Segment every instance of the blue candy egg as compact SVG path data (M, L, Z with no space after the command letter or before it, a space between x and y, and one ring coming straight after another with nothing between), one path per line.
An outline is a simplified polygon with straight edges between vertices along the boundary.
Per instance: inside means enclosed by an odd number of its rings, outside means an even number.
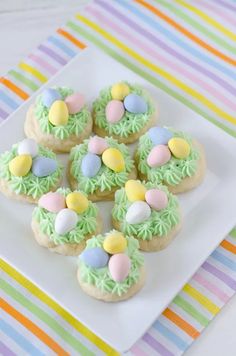
M57 100L61 100L61 96L59 92L56 90L52 88L47 88L49 89L45 89L42 94L42 101L44 105L48 108L50 108L53 103Z
M31 169L33 174L38 177L45 177L55 172L57 168L57 161L54 159L46 157L40 156L39 156L33 160L32 168Z
M97 247L93 247L95 248L91 248L84 250L80 256L80 259L88 266L94 268L101 268L106 266L108 262L109 258L109 255L102 249L104 248Z
M136 94L130 94L126 96L124 100L124 106L126 110L130 112L135 114L139 114L147 112L148 107L147 104L144 99L140 96Z
M149 129L148 134L154 146L155 145L164 145L168 144L168 141L173 137L173 133L169 130L167 128L157 127L153 127Z
M97 174L101 167L101 158L97 155L92 153L88 153L83 157L81 165L81 170L84 176L89 177L93 177Z

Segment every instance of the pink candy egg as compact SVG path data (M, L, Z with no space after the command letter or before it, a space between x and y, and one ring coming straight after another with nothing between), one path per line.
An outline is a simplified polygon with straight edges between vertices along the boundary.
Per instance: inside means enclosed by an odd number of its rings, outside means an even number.
M117 122L123 117L125 109L124 108L123 102L122 102L118 100L112 100L107 104L106 109L106 118L109 123L115 123Z
M75 114L79 112L85 104L85 99L83 95L79 93L75 93L65 98L65 102L67 106L70 115L71 114Z
M42 196L39 200L38 203L39 206L51 212L57 213L58 212L66 207L66 204L64 196L56 192L50 192L43 195Z
M154 209L158 211L166 208L168 204L168 198L166 193L165 192L158 189L149 189L145 194L145 199L149 206Z
M131 263L130 259L126 254L120 253L112 256L111 257L108 265L111 276L114 281L118 282L122 282L128 275L131 267Z
M88 151L91 153L95 154L100 155L109 147L108 144L104 138L98 136L94 136L90 138L88 145Z
M164 145L158 145L154 147L153 147L149 154L147 158L147 162L150 167L157 167L161 166L165 164L169 161L171 157L171 153L168 147Z

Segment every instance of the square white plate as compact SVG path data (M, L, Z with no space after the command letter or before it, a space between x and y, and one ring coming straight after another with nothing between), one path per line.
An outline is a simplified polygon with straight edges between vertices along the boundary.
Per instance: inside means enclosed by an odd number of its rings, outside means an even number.
M92 299L82 292L76 280L76 258L60 256L38 246L32 235L30 224L33 207L29 205L11 201L0 195L0 232L1 256L47 293L95 333L120 352L128 350L144 333L166 307L233 226L235 222L236 199L232 197L235 193L236 171L235 157L236 147L236 140L143 79L93 47L83 51L45 86L65 85L84 92L90 105L103 87L123 79L141 84L149 90L158 104L160 112L160 123L185 130L200 141L205 147L208 164L207 174L204 183L193 191L180 196L184 219L183 229L173 243L165 250L158 253L145 254L147 269L147 281L142 291L128 301L112 304L105 303ZM0 152L4 151L17 141L23 139L23 124L27 109L35 99L36 93L0 127ZM99 203L105 223L104 230L111 229L109 213L114 203ZM66 156L61 158L66 163Z

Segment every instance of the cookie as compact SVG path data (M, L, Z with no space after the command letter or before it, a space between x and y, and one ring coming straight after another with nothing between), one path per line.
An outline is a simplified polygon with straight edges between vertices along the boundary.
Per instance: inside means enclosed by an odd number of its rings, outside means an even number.
M103 235L97 235L86 241L86 248L80 256L79 255L77 276L79 283L84 292L94 298L109 302L116 302L130 298L142 288L145 282L145 277L144 260L142 254L138 251L139 246L138 241L132 237L128 237L117 231L113 230Z
M89 201L84 193L79 191L72 191L68 188L60 188L55 192L50 192L42 196L38 202L38 206L34 209L32 217L32 228L36 240L41 246L45 247L54 252L64 255L77 255L81 253L85 247L87 238L88 239L93 235L101 232L102 224L101 218L96 204Z
M85 99L83 95L75 92L71 89L66 87L58 87L54 88L47 88L36 98L36 102L29 108L24 126L24 130L27 137L35 139L39 143L51 149L55 152L62 153L69 152L72 147L82 142L86 138L90 136L92 129L92 117L85 103Z
M103 137L108 136L112 136L120 142L123 143L131 143L135 141L153 125L156 123L157 113L156 115L154 105L148 93L141 87L137 85L132 85L127 82L120 82L101 91L99 96L93 104L93 109L92 113L94 121L93 129L96 134Z
M8 197L11 198L32 203L37 203L38 199L44 194L50 191L56 190L60 185L62 178L62 166L57 159L56 155L49 149L37 144L33 139L26 139L13 145L11 149L5 152L0 155L0 191Z
M114 228L121 231L127 236L133 236L139 241L140 249L146 251L158 251L167 247L178 233L182 225L182 221L177 197L168 191L167 187L149 182L145 183L137 180L130 180L126 182L125 187L117 191L115 195L115 201L112 213L112 220Z

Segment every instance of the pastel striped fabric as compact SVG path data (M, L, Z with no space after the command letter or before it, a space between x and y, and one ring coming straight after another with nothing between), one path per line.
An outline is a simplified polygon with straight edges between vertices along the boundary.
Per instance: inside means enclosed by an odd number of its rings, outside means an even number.
M154 0L112 0L95 0L73 19L51 36L5 76L0 78L0 121L3 121L48 80L76 55L88 46L96 46L146 79L232 135L236 137L236 105L235 101L236 87L236 3L232 0ZM118 353L95 335L53 300L1 259L1 289L0 354L7 355L46 355L50 354L115 355ZM143 337L133 346L127 355L162 355L166 356L181 355L197 337L235 292L236 288L236 230L233 230L201 267L189 282Z

